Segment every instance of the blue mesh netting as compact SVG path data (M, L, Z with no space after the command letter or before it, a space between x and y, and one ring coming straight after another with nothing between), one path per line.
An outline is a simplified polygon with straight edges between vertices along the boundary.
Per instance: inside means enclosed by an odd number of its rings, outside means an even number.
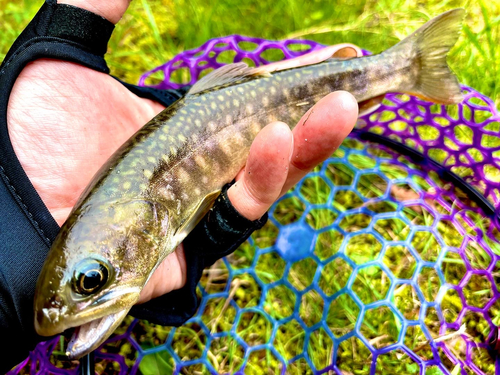
M492 374L497 370L489 342L496 337L500 311L498 270L500 253L497 208L500 199L499 184L500 120L493 101L469 88L464 88L467 94L463 104L449 107L434 105L406 95L389 95L378 111L360 120L357 128L332 157L312 172L271 208L269 222L234 253L205 272L199 287L201 305L197 314L181 328L162 327L129 318L96 354L96 371L103 373L281 373L400 374ZM237 36L213 39L197 49L187 51L143 76L142 85L158 72L164 73L159 88L180 87L174 80L182 77L191 84L204 72L231 60L264 64L269 56L293 57L321 46L315 42L294 40L278 42ZM39 345L11 374L26 372L76 373L78 364L64 359L63 339L55 338ZM367 141L367 131L401 143L422 153L411 158L377 143ZM450 170L488 198L483 202L470 195L474 192L462 186L446 172Z

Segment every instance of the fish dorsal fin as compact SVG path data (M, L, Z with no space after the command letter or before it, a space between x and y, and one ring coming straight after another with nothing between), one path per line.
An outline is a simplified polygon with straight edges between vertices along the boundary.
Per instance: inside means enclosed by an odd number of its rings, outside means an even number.
M187 94L195 94L212 88L255 77L270 77L272 72L304 66L316 64L331 58L338 59L350 58L363 55L358 46L346 43L327 47L321 50L311 52L302 56L286 60L279 61L266 65L258 67L249 67L246 63L240 62L223 66L216 70L211 72L194 84Z
M202 78L192 86L188 93L188 94L195 94L206 90L212 88L233 83L233 82L240 81L256 76L269 77L270 75L267 69L249 67L246 63L240 62L220 67L216 70L211 72Z
M194 228L211 208L217 198L220 194L220 189L205 196L194 210L192 214L183 222L177 230L174 236L175 236L176 242L180 243Z

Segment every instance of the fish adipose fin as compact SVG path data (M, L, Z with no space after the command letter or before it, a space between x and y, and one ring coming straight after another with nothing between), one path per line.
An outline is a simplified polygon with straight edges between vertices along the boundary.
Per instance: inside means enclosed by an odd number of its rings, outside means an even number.
M409 50L413 51L413 63L418 65L418 71L416 81L414 87L409 90L405 90L407 93L415 95L424 99L443 104L455 104L461 102L463 98L462 92L458 80L453 74L448 65L446 59L448 53L457 41L465 13L465 9L459 8L444 13L431 20L412 34L389 50L393 53L397 51L402 51L402 53Z

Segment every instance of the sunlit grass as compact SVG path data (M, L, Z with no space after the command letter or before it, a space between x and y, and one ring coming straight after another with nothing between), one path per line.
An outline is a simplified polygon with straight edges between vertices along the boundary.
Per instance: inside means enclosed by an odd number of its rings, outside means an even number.
M311 39L326 44L350 42L374 52L382 52L412 32L426 21L444 11L457 7L464 7L467 11L462 35L450 56L449 60L460 81L473 87L500 102L499 94L500 69L497 63L500 59L500 50L497 46L500 39L500 3L493 1L477 1L467 0L412 2L400 0L362 1L356 0L344 5L323 0L311 2L279 0L271 2L239 1L226 0L220 1L184 0L174 1L137 0L132 2L130 8L116 28L109 45L108 62L114 75L132 82L137 82L140 74L168 60L181 51L199 46L211 38L235 33L271 39L298 38ZM0 0L0 17L2 21L2 37L0 41L0 59L4 56L16 36L36 11L41 2L29 0L14 3L6 0Z
M113 74L129 82L137 82L142 73L170 59L181 51L199 46L211 38L235 33L271 39L297 38L310 39L326 44L350 42L374 52L380 52L395 44L438 13L457 7L466 7L467 13L461 38L450 54L449 60L460 81L490 96L499 106L500 58L500 5L493 1L444 1L410 2L401 0L351 1L345 5L322 0L313 2L278 0L271 2L225 0L221 1L169 1L135 0L115 31L109 45L107 59ZM0 42L0 60L7 52L8 48L39 7L40 1L13 2L0 0L1 37ZM343 370L361 374L369 373L371 358L365 346L355 338L343 342L338 349L337 363ZM326 321L335 336L340 336L352 330L360 310L352 300L343 295L333 301ZM382 309L363 325L366 336L372 335L375 346L398 335L401 329L400 322L393 313ZM378 267L361 273L354 288L361 302L384 298L388 283ZM258 305L261 289L251 275L244 273L231 281L231 297L241 308ZM210 347L212 365L222 371L236 371L242 363L242 348L233 341ZM274 346L285 359L293 358L304 343L304 330L299 324L287 323L286 328L277 333ZM295 301L288 289L274 289L264 304L266 312L277 319L289 317ZM199 336L200 327L192 326L178 332L178 348L184 358L196 358L203 344ZM312 283L317 264L309 260L296 263L286 277L297 290L302 290ZM146 349L165 341L168 333L164 328L141 322L134 331L134 338ZM336 293L344 287L352 271L344 261L335 264L337 273L325 268L320 285L335 286L325 293ZM323 332L317 331L312 340L316 348L308 352L314 365L328 366L333 348ZM302 185L301 195L312 204L324 204L331 189L317 177ZM448 252L442 262L445 279L451 284L458 284L462 278L465 266L463 260L453 252ZM276 209L275 214L283 225L296 222L304 210L304 204L296 199L290 199ZM216 314L206 324L212 329L230 326L235 315L227 307L226 301L220 301L206 312ZM398 288L394 298L408 316L417 316L420 302L411 289ZM402 279L411 279L414 268L413 258L402 247L397 253L409 258L399 265L386 253L385 264ZM300 316L306 321L320 317L324 310L316 295L306 295L302 300ZM241 328L240 334L265 339L269 338L269 327L254 314ZM415 370L405 359L380 356L378 364L385 373L407 373ZM365 240L362 244L354 242L348 250L355 262L362 262L376 257L376 244ZM338 215L332 211L309 211L305 221L316 230L331 225ZM385 188L374 174L371 179L358 181L358 192L368 198L380 197ZM271 255L258 262L257 276L266 282L276 281L276 257ZM230 258L234 268L250 267L256 252L247 242ZM332 182L339 186L351 185L352 173L344 164L332 164L329 168ZM257 372L262 368L277 368L276 360L267 353L257 352L250 360L249 370ZM338 196L333 205L336 211L343 212L361 205L359 196L351 192ZM478 279L468 283L467 299L480 305L489 289ZM370 216L351 216L339 225L347 232L353 232L370 225ZM383 236L394 240L405 234L406 224L399 222L392 229L380 222L373 227ZM424 272L428 277L419 281L425 297L433 298L439 285L431 268ZM271 246L276 238L276 228L269 225L254 235L254 241L261 247ZM470 327L468 333L479 340L487 335L485 323L470 315L465 321ZM442 300L448 320L456 317L460 299L450 291ZM430 237L421 237L421 257L433 256L432 261L436 260L438 250ZM432 217L426 212L414 211L409 207L405 214L418 225L431 225ZM481 248L471 248L470 263L484 268L488 260ZM127 357L127 364L133 364L137 356L128 343L113 349ZM227 282L228 274L221 261L209 271L218 277L217 283ZM410 337L420 356L428 342L421 332ZM399 171L390 165L381 165L381 171L390 177L400 178ZM371 160L356 158L349 161L360 169L372 167ZM289 366L290 372L305 373L305 363L298 361ZM487 355L478 357L478 366L488 369L491 361ZM443 237L451 243L458 239L453 233L444 231ZM494 305L491 310L497 324L500 314L498 306ZM164 371L171 371L171 356L167 353ZM413 194L404 186L397 186L398 194ZM150 357L145 363L157 366L160 358ZM62 359L63 346L53 354ZM383 209L390 211L393 207L388 203ZM97 364L104 370L108 364Z

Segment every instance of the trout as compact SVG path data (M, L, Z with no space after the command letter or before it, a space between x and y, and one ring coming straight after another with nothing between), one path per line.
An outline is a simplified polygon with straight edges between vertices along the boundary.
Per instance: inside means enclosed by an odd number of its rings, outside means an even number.
M415 95L437 103L452 104L462 101L461 87L447 64L446 56L458 37L464 9L454 9L431 20L404 40L378 55L347 59L328 59L320 63L275 71L265 67L251 68L243 63L231 64L212 72L196 83L186 95L156 116L119 148L96 175L81 196L51 247L37 283L34 304L36 332L46 337L77 326L66 352L72 358L78 358L98 347L113 332L139 298L139 294L156 268L179 244L208 211L224 185L232 180L244 165L253 139L266 124L278 120L294 125L313 104L329 93L338 90L347 90L362 104L390 92L401 92Z

